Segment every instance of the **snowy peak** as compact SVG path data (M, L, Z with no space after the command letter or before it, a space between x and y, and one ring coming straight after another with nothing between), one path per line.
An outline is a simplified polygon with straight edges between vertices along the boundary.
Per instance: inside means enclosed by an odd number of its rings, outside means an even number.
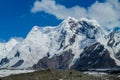
M31 32L35 32L40 30L40 27L36 26L34 26L31 31Z
M103 31L98 28L100 28L98 23L94 20L90 20L83 18L85 19L78 20L74 18L70 17L68 17L68 18L64 20L61 24L55 27L48 26L46 27L42 27L34 26L27 36L26 40L27 39L29 38L30 40L33 35L33 37L37 36L37 37L35 38L42 36L40 37L44 36L48 36L50 39L51 37L49 36L54 36L53 35L57 37L63 35L67 34L66 35L80 34L88 36L89 33L89 36L94 35L98 33L98 34L103 32L100 31ZM36 35L40 35L38 36Z
M94 19L81 18L80 21L81 22L82 21L83 22L87 22L88 24L97 28L98 27L100 27L99 23Z
M16 45L21 42L15 39L16 38L11 38L6 44L6 49L7 51L11 51L14 46L15 48L15 44Z
M6 43L12 44L16 44L24 40L22 39L24 38L12 38Z
M78 20L72 17L69 17L62 22L65 23L69 25L69 27L77 27L77 25L81 24L81 25L85 23L89 25L89 27L90 25L92 29L92 27L95 28L100 27L99 23L94 19L80 18L82 19Z
M87 34L87 33L94 34L95 33L96 35L97 31L100 32L100 26L97 21L93 19L91 20L90 20L86 18L82 18L79 20L76 19L71 17L69 17L63 21L60 25L60 27L61 27L65 30L67 30L67 32L71 32L72 30L73 33L80 34L78 33L82 34L80 33ZM101 29L101 31L102 31L102 30Z
M11 38L8 42L0 43L0 58L3 57L4 57L9 54L10 50L11 52L13 48L23 40L22 38Z
M60 25L60 27L64 28L64 29L68 30L68 32L73 31L71 32L76 32L76 30L80 27L77 19L70 17L69 17L63 21ZM69 30L70 30L71 31L69 31Z
M39 31L40 29L40 27L36 26L34 26L28 34L29 35L31 35Z

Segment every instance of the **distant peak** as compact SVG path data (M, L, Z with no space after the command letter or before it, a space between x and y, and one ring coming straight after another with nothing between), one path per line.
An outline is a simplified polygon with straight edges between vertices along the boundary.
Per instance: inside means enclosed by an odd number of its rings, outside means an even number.
M8 41L12 42L17 41L15 38L12 38Z
M79 20L72 17L69 17L62 22L64 22L68 24L72 24L70 23L75 24L79 22L83 22L83 21L89 24L90 25L91 25L97 28L98 27L100 27L99 23L94 19L83 18L79 19Z
M69 17L65 20L70 21L76 21L78 20L73 17Z
M84 21L93 26L97 28L98 27L100 27L99 23L94 19L81 18L80 21Z
M78 23L78 20L72 17L69 17L67 18L61 23L67 25L65 26L64 27L68 26L66 27L70 27L71 23L72 24Z
M39 26L35 26L32 28L33 31L37 31L41 28Z
M13 37L8 41L20 41L20 42L24 40L24 38L20 37Z

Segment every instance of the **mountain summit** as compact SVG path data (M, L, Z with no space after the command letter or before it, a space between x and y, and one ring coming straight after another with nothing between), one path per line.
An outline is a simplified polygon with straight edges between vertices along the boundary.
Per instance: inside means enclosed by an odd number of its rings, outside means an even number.
M103 29L100 26L96 20L91 20L84 18L83 18L79 20L76 19L71 17L69 17L62 22L62 23L55 27L50 26L44 27L42 27L34 26L30 32L28 34L26 38L16 45L14 45L14 48L10 49L9 53L7 53L7 55L1 58L0 65L1 68L10 68L21 69L25 68L42 69L50 69L48 68L55 69L73 69L84 70L94 68L112 68L119 67L120 65L120 38L119 40L120 36L119 37L120 32L118 31L119 32L110 31L112 32L107 32Z

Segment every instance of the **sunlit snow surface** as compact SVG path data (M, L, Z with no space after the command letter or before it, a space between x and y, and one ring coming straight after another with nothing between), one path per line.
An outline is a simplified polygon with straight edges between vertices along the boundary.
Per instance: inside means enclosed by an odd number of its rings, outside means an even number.
M87 71L89 72L83 72L86 74L93 75L91 76L98 77L102 77L104 75L109 75L107 73L101 72L91 72Z
M36 70L0 70L0 77L3 77L8 76L13 74L17 74L24 73L34 72Z

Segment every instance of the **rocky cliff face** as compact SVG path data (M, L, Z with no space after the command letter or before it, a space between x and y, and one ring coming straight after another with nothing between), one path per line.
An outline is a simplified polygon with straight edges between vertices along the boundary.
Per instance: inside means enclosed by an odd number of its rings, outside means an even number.
M72 50L69 50L64 52L60 55L55 55L51 58L45 57L44 58L39 60L38 63L33 66L34 69L68 69L70 64L72 60L74 55L73 56Z
M8 55L1 59L0 63L0 67L3 68L17 68L15 69L21 68L25 68L44 69L78 69L78 70L94 68L112 68L119 67L120 65L119 54L120 56L120 43L119 45L120 39L119 40L120 36L119 37L120 32L119 31L115 32L116 31L107 32L101 28L99 24L95 20L91 20L83 18L79 20L70 17L66 19L61 23L61 24L56 27L41 27L35 26L29 33L25 39L18 44L10 51Z
M118 67L115 62L114 59L113 60L110 56L110 52L106 49L105 48L104 46L99 43L96 43L88 47L84 48L84 50L81 54L80 57L72 67L72 69L85 70L91 69L94 68L92 69L102 68L100 69L105 68L117 68Z

